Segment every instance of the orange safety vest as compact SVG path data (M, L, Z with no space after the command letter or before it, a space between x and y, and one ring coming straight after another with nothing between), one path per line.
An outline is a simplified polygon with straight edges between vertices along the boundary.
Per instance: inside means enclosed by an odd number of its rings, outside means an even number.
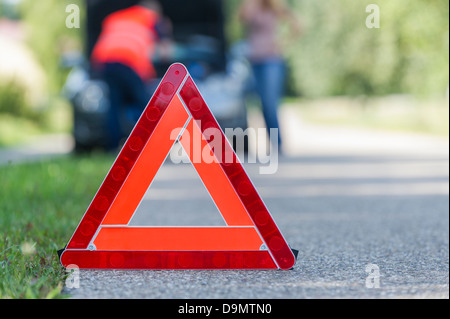
M127 9L118 11L108 16L104 21L102 25L102 32L93 50L91 59L94 65L108 63L121 63L131 68L145 81L155 76L156 74L150 59L153 52L156 37L155 26L160 16L155 12L140 6L134 6Z

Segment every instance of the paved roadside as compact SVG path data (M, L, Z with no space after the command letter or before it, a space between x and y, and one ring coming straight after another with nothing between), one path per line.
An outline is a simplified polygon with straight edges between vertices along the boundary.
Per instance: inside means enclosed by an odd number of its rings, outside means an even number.
M43 159L70 154L73 148L73 141L71 136L67 134L57 134L53 135L46 135L37 137L22 145L8 148L0 148L0 165L15 164L25 162L31 162Z
M448 143L445 139L413 134L402 134L306 125L287 110L283 110L282 121L284 125L287 156L280 158L278 172L273 175L259 175L259 165L245 165L247 171L289 244L300 251L296 266L290 271L116 271L81 271L79 289L64 289L73 298L174 298L191 299L214 298L224 299L327 298L449 298L449 160ZM190 165L164 164L132 221L133 225L181 225L212 225L223 223L209 196ZM380 285L370 289L371 275L367 270L376 269ZM252 124L257 126L261 119L256 115L252 115Z
M449 153L449 147L448 138L438 137L423 134L419 134L366 130L357 128L335 127L305 123L300 117L298 111L289 107L282 108L280 119L286 155L293 157L309 154L322 154L326 156L335 154L376 155L411 155L434 156L445 155ZM38 160L56 156L71 154L74 143L72 137L68 134L55 134L37 137L24 145L8 148L0 148L0 165ZM264 127L264 122L260 113L252 109L249 113L249 123L251 127Z
M280 159L277 172L273 175L259 175L259 165L245 165L247 171L289 244L299 250L299 258L292 271L80 271L80 288L63 290L73 298L180 298L191 299L214 298L222 299L239 298L249 299L350 298L449 298L449 150L448 139L423 135L385 132L311 125L303 122L292 109L284 108L281 115L286 155ZM220 225L223 221L191 165L166 164L161 169L155 181L132 220L133 225ZM0 165L32 161L70 154L73 143L69 135L56 135L37 139L28 145L7 149L0 149ZM375 265L379 275L380 288L368 289L367 281L371 274L365 271L368 265ZM262 125L261 114L253 113L250 117L250 124L256 128Z

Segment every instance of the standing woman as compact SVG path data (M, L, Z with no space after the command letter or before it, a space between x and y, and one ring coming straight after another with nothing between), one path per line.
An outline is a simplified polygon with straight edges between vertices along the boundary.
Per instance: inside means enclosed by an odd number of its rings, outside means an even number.
M244 0L242 5L239 10L239 18L246 27L249 50L249 59L252 65L254 75L256 83L256 90L261 100L264 117L269 136L271 134L270 129L278 129L278 145L280 151L282 144L278 116L278 109L281 98L284 92L284 86L286 69L280 45L278 29L280 23L289 22L291 30L298 34L300 30L299 24L289 9L282 0Z

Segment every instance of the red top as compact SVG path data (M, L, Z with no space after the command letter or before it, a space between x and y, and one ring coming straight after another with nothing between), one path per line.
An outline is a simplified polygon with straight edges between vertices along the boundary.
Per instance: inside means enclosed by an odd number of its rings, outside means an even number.
M154 49L154 45L156 37L155 26L160 16L155 12L140 6L134 6L127 9L118 11L108 16L104 21L102 25L103 30L95 47L92 54L92 61L94 65L98 63L121 63L131 68L145 81L155 76L155 71L150 59Z

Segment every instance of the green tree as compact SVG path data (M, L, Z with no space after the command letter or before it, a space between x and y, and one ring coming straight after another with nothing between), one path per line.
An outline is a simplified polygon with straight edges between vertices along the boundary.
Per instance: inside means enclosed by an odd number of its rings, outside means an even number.
M335 95L380 95L396 93L404 93L424 96L443 95L449 83L449 2L445 0L394 0L378 0L374 3L380 7L381 21L380 29L369 29L366 25L367 14L366 7L371 3L352 0L297 0L289 2L294 11L303 22L304 34L297 39L287 38L285 52L291 71L293 91L297 94L312 97ZM233 0L227 1L229 16L228 35L232 41L242 38L243 32L235 13L240 1Z
M66 12L66 6L72 4L80 5L82 22L84 19L84 1L80 0L72 0L68 1L54 0L37 1L33 0L24 0L21 4L20 9L22 20L27 25L27 42L29 46L34 52L46 72L48 79L48 90L50 94L59 94L59 93L68 72L61 67L61 56L68 46L82 49L82 40L84 36L84 28L76 29L71 29L66 26L66 19L69 13Z

